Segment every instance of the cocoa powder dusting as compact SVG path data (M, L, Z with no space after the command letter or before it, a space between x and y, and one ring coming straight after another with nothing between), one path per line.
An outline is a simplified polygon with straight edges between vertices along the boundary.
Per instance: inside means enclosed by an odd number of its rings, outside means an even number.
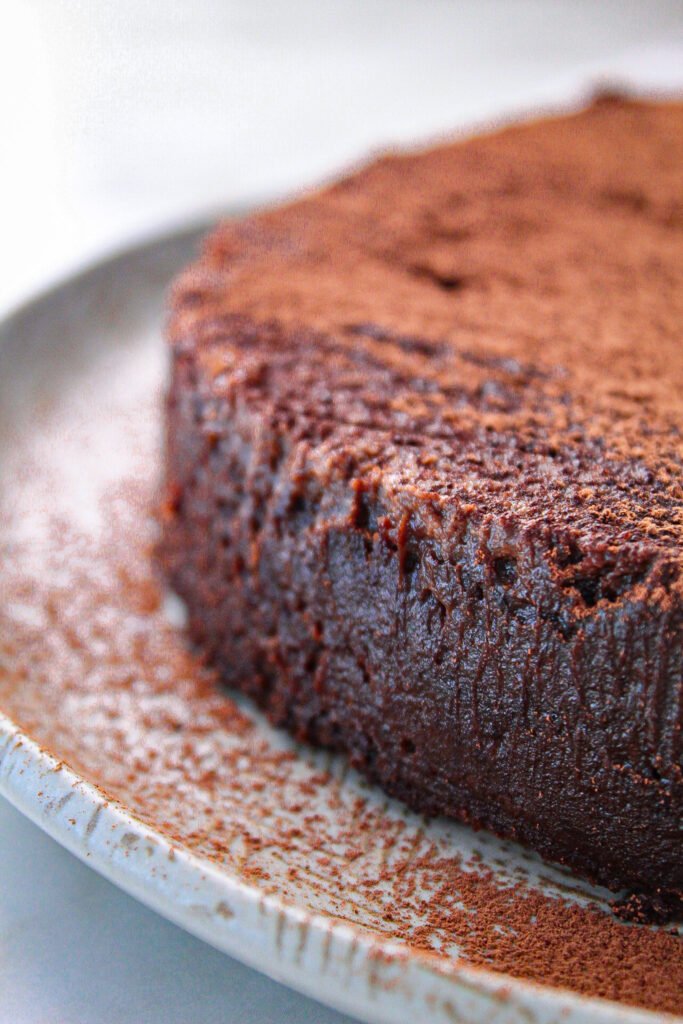
M623 924L604 907L603 895L512 845L457 825L422 820L362 782L339 759L295 745L216 687L213 675L186 648L181 632L172 623L149 560L157 532L152 513L159 467L159 393L162 371L158 342L150 342L81 373L46 418L8 444L0 508L0 707L44 746L160 832L270 894L369 930L378 940L397 939L440 960L455 958L518 977L661 1011L680 1012L683 987L683 943L673 931Z

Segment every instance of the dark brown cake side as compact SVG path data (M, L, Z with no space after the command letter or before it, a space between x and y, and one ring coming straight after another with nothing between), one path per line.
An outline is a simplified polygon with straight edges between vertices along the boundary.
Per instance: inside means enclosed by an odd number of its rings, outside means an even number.
M421 811L451 815L511 836L609 886L641 892L671 910L683 891L682 681L683 677L682 489L683 299L683 106L610 99L574 116L525 125L421 154L385 158L323 192L278 210L219 228L176 288L170 331L174 366L168 402L167 493L162 558L172 584L188 603L191 633L230 684L253 696L275 721L308 740L345 751L364 773Z

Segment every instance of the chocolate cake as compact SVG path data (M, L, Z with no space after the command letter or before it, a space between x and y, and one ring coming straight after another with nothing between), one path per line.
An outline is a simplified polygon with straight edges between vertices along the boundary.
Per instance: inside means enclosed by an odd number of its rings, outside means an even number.
M683 891L683 577L683 103L647 103L606 94L579 114L521 124L424 152L390 155L295 203L218 227L175 288L169 330L173 364L167 411L167 473L161 558L171 584L187 603L191 635L228 683L253 697L275 722L307 741L347 752L355 767L421 812L451 816L513 838L603 884L637 894L665 913L674 912Z

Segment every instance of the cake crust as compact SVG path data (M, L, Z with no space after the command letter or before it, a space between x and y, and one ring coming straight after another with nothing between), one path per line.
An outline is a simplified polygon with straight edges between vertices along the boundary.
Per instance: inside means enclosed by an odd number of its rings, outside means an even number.
M683 105L606 97L579 114L529 123L425 152L385 157L332 186L284 207L219 227L175 288L169 330L173 361L167 412L167 474L161 559L172 584L189 606L190 632L229 683L254 697L273 719L301 738L345 751L360 770L417 809L489 827L614 888L642 893L661 908L675 908L683 890L683 582L683 442Z

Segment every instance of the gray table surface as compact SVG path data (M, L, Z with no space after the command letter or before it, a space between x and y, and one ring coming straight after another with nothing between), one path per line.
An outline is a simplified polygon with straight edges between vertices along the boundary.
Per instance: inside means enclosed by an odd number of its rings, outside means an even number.
M451 0L293 0L289 3L153 0L71 2L4 0L0 50L0 221L4 227L0 311L42 284L127 239L252 196L276 195L313 181L383 145L428 137L523 107L562 100L584 83L630 77L649 85L683 84L683 7L679 1L485 0L461 4ZM0 799L0 1024L59 1024L213 1022L341 1022L347 1019L287 990L183 933L96 876Z

